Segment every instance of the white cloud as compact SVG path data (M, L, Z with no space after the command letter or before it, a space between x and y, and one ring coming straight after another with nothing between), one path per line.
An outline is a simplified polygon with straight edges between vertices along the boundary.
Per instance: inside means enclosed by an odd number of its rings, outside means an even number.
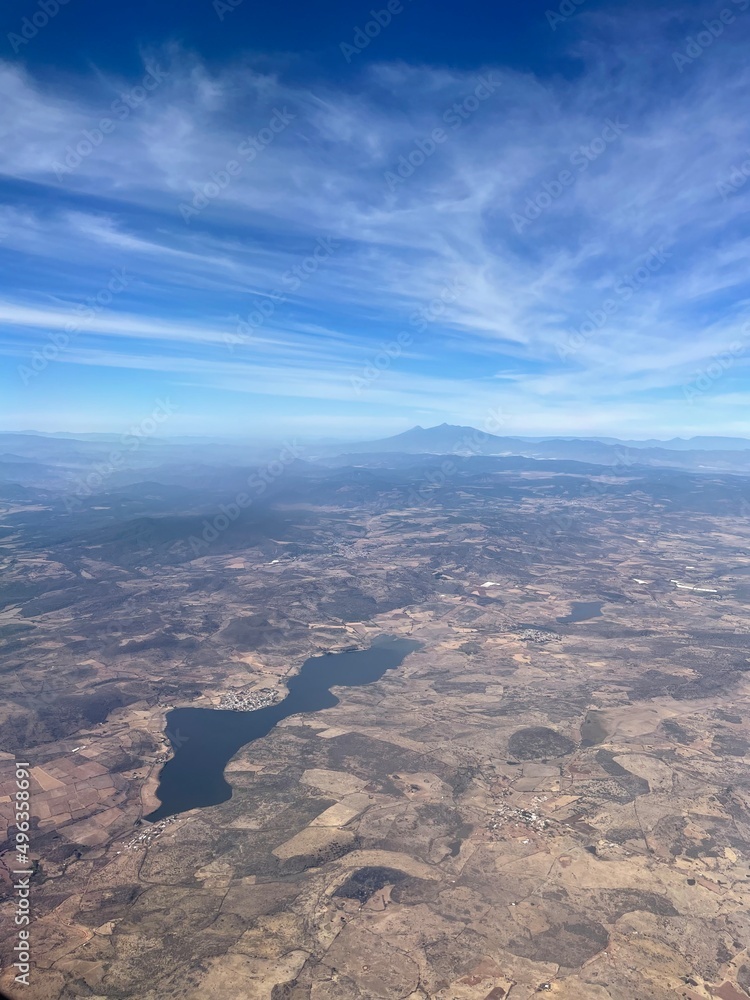
M360 405L434 411L463 421L497 396L497 372L524 430L636 434L638 427L672 432L690 419L719 430L731 419L720 395L698 415L685 409L679 386L740 334L750 311L743 192L722 200L716 185L747 152L742 114L750 80L744 57L744 25L680 76L671 60L670 19L656 12L645 23L631 16L588 15L589 30L612 45L580 45L581 72L572 79L541 80L500 67L464 72L401 64L370 66L344 88L325 82L302 86L242 64L212 72L176 48L148 58L166 72L163 82L61 180L54 173L62 153L98 124L126 83L101 75L75 86L42 84L13 64L0 66L0 92L17 125L14 141L2 146L0 172L35 187L15 204L0 207L1 252L12 249L27 267L0 308L10 332L4 351L16 355L71 318L65 310L94 292L107 268L126 267L135 277L132 288L85 329L85 338L66 354L66 373L75 365L157 370L176 379L189 373L194 385L307 399L332 398ZM347 387L364 362L429 304L454 282L464 289L405 355L359 398ZM569 357L560 359L559 347L613 292L661 244L673 255ZM226 354L233 314L247 315L268 294L285 300L252 339ZM186 225L178 210L234 158L242 170ZM404 182L389 186L385 178L439 126L446 136ZM574 180L519 233L511 217L553 186L564 169ZM237 153L242 141L267 127L276 108L294 118L249 160ZM319 238L329 236L339 247L296 287L286 275L312 254ZM475 92L481 75L493 81L494 91L454 129L449 110ZM741 397L746 365L739 360L721 385L725 399ZM582 145L598 150L606 121L620 122L620 132L587 162L575 153Z

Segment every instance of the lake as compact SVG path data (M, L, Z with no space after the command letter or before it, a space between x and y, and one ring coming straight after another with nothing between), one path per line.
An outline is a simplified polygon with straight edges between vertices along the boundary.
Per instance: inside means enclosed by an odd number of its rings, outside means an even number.
M583 602L573 602L570 613L566 616L557 618L556 621L561 624L570 624L588 620L601 615L601 608L605 602L599 601L585 601Z
M311 713L335 706L339 701L330 688L363 686L381 679L386 672L399 666L407 656L422 645L416 640L387 637L377 638L369 649L319 655L305 660L298 674L287 680L288 694L281 702L249 712L195 708L175 708L166 714L166 729L174 755L162 768L157 794L160 806L144 818L152 822L192 809L219 804L231 798L232 790L224 775L225 766L240 748L267 735L280 721L294 715Z

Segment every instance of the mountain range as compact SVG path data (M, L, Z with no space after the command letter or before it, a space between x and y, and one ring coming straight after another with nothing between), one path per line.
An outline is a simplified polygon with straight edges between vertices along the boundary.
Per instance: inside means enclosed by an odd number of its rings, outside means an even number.
M427 428L416 426L398 435L378 440L326 448L325 455L344 454L353 455L394 453L415 454L450 454L488 456L520 456L533 459L577 461L623 469L631 465L683 469L694 471L750 472L750 440L740 438L702 437L664 441L621 441L609 438L532 438L497 436L472 427L444 424Z
M517 462L577 463L608 468L622 475L631 470L655 468L689 472L750 474L750 440L732 437L697 437L686 439L636 441L597 437L585 438L552 437L546 438L499 436L471 427L444 423L433 427L416 426L396 436L361 442L305 444L298 452L312 473L316 466L402 467L416 456L452 455L501 462L504 467L520 468ZM100 477L102 488L112 489L146 481L202 487L210 483L229 487L247 467L275 468L280 446L252 442L146 437L137 440L115 435L46 435L26 433L0 433L0 484L69 490L83 477Z

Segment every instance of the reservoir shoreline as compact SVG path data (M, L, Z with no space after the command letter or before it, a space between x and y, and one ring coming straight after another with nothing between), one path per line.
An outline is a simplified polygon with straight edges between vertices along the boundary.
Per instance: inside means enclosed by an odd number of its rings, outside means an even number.
M173 709L166 714L166 731L174 754L162 767L156 792L160 805L144 818L151 823L193 809L217 805L231 798L232 790L224 775L225 766L242 747L269 734L280 721L294 715L314 713L335 706L340 701L330 690L335 687L351 687L368 685L382 678L386 672L399 666L410 653L422 646L416 640L385 636L377 638L368 649L316 655L305 660L299 672L287 681L288 693L283 700L253 711L242 711L186 707Z

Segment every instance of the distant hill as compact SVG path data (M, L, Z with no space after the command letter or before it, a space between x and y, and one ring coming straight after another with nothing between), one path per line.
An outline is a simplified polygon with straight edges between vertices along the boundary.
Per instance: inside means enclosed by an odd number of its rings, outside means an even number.
M614 438L597 437L593 440L615 445L619 444L635 448L657 448L678 451L709 451L713 450L726 451L737 451L750 450L750 439L729 437L696 436L688 439L674 438L663 441L656 439L640 440L622 440Z

